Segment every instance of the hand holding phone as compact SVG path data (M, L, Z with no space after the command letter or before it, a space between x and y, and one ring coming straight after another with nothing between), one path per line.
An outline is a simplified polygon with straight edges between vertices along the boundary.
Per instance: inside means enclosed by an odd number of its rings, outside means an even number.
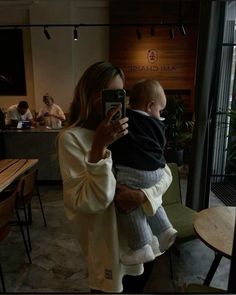
M112 111L119 106L120 106L120 109L118 109L116 114L114 115L112 120L118 120L125 117L126 113L126 105L125 101L126 93L124 89L106 89L102 91L103 114L104 119L111 111Z
M105 157L107 147L114 142L128 133L128 119L126 116L125 90L121 89L106 89L102 91L102 95L103 115L104 118L98 126L96 130L90 154L90 162L94 163Z

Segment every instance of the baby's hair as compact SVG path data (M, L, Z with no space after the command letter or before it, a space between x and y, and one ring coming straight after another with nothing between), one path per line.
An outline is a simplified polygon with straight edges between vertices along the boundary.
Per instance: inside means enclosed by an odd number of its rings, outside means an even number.
M141 80L135 84L131 90L129 99L129 103L132 109L133 108L139 107L143 105L144 105L150 101L153 100L157 100L162 97L164 92L163 88L160 83L156 80L152 79L143 79L145 80Z

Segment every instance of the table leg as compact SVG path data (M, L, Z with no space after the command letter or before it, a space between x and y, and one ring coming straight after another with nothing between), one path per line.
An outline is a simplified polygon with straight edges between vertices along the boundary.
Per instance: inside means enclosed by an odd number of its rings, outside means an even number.
M215 257L212 264L204 281L204 284L202 285L206 285L209 286L212 279L221 260L222 256L220 253L216 252Z

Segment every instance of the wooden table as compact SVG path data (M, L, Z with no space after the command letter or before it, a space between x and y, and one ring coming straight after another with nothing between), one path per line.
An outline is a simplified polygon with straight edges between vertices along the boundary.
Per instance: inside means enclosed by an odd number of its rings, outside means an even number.
M209 270L203 285L209 285L221 260L223 256L230 259L232 255L233 237L235 221L236 211L236 207L228 207L224 206L222 207L214 207L203 210L197 213L194 220L194 228L197 235L208 247L215 251L215 258Z
M38 163L38 159L4 159L0 160L0 192L1 192L11 184L16 179Z

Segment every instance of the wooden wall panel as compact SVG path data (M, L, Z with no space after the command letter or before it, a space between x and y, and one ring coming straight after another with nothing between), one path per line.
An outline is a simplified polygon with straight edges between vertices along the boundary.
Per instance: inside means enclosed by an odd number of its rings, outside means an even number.
M110 28L110 61L119 66L124 70L126 78L126 83L125 87L128 91L132 87L134 83L141 79L148 78L158 79L166 91L171 90L179 94L184 93L188 104L190 109L193 109L195 73L198 31L198 26L194 24L185 26L187 34L185 37L180 32L176 19L173 18L174 13L171 14L172 19L168 20L177 24L174 27L175 35L174 40L170 40L169 31L171 27L158 25L154 29L155 34L151 37L150 30L151 26L147 25L139 26L139 30L141 34L142 38L138 39L136 33L137 27L133 26L119 27L114 26ZM111 14L113 23L122 23L122 18L117 9ZM131 24L133 19L137 22L134 10L126 10L125 14ZM139 23L143 23L143 19L147 24L147 18L140 19ZM114 8L114 2L110 9ZM153 53L154 58L150 59ZM152 21L156 20L152 16ZM153 7L154 2L149 8ZM158 18L155 23L158 23ZM145 11L148 10L146 6ZM130 17L128 16L130 12Z

